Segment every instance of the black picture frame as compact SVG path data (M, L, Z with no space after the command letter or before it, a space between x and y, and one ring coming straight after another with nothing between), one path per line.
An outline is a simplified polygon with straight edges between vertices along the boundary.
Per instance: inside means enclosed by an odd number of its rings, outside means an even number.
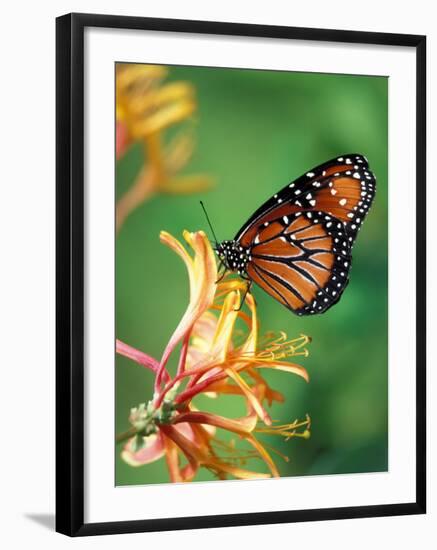
M247 525L415 514L423 514L426 510L426 376L425 372L426 336L426 239L425 177L426 171L426 136L425 125L426 91L426 36L244 24L88 14L68 14L56 19L56 178L57 182L56 291L56 419L56 530L70 536L78 536ZM415 48L417 64L416 85L416 190L417 194L416 289L416 498L414 502L380 505L191 517L183 517L100 523L84 523L84 41L85 27L168 31L172 32L306 40L385 45Z

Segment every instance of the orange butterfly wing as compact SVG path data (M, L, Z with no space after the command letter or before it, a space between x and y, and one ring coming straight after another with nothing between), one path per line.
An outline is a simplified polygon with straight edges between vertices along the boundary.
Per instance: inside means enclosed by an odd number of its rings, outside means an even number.
M284 305L299 315L322 313L338 301L346 286L352 258L351 251L358 231L371 206L375 193L375 178L368 166L367 160L361 155L351 154L336 158L319 166L288 185L276 194L257 210L236 236L235 241L251 251L246 271L251 280Z
M277 220L259 232L251 248L247 271L248 276L259 286L284 305L300 315L307 314L322 313L338 301L347 284L351 260L350 247L343 223L328 215L319 218L297 213L286 225L283 219Z

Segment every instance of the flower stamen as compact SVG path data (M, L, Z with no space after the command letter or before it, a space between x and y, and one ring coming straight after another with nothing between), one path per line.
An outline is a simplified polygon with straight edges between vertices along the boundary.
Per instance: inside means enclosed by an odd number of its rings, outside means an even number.
M275 435L283 437L287 441L293 437L300 437L306 439L310 438L310 433L311 421L309 415L306 415L306 419L302 421L296 420L291 423L279 425L274 425L264 428L255 428L254 431L258 433L262 433L271 435ZM303 427L306 429L300 432L295 431L298 429Z

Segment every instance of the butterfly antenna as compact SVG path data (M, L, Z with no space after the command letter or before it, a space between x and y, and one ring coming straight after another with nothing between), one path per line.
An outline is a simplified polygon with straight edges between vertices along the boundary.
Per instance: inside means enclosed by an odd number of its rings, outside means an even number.
M209 226L213 235L215 242L216 247L218 243L218 241L213 228L207 212L203 203L203 201L200 201L201 206L204 212Z

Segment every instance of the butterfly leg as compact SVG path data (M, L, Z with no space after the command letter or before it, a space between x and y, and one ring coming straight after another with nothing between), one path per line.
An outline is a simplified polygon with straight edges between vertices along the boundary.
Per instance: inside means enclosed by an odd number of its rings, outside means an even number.
M225 277L227 270L223 263L220 263L218 270L219 273L220 271L220 270L223 266L224 268L223 272L215 282L215 284L217 284Z

